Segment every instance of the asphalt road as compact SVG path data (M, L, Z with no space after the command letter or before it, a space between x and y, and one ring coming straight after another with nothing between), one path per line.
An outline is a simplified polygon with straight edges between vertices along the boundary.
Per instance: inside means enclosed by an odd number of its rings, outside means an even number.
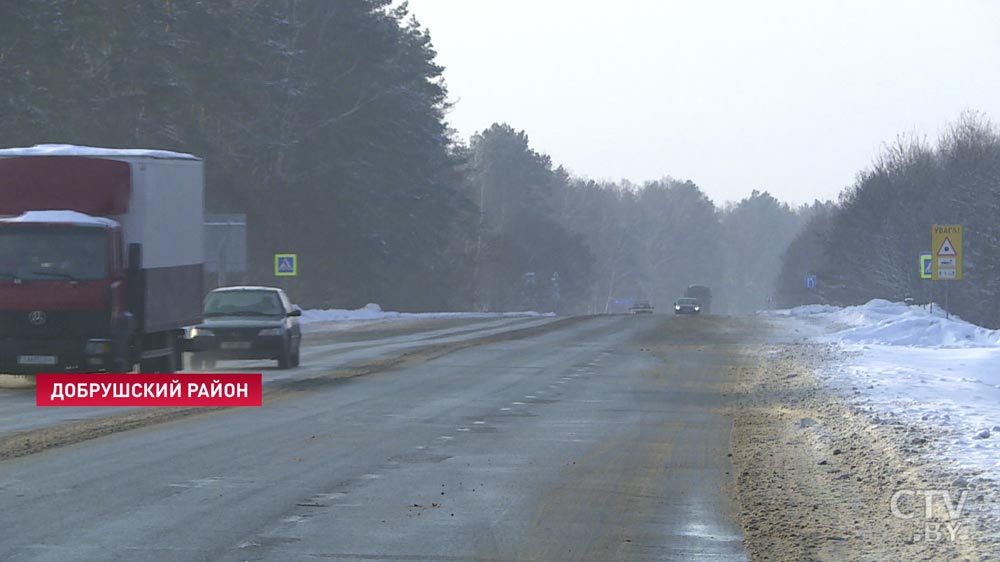
M731 502L728 451L731 423L720 410L727 404L728 380L755 328L752 322L717 318L597 317L557 324L527 337L485 343L426 360L350 379L309 378L265 400L264 408L226 410L133 429L0 462L0 560L242 561L247 560L418 561L745 560ZM313 355L312 368L320 368L324 354Z
M352 369L433 345L453 344L548 324L557 319L544 317L538 318L465 319L444 319L375 323L359 328L348 329L355 323L310 324L304 327L302 354L302 365L298 368L278 370L275 361L220 361L216 372L233 373L247 372L264 373L264 383L267 388L290 381L307 379L335 369ZM132 408L85 408L73 407L41 409L35 407L33 388L27 378L0 375L0 437L24 431L38 429L69 421L88 419L132 411Z

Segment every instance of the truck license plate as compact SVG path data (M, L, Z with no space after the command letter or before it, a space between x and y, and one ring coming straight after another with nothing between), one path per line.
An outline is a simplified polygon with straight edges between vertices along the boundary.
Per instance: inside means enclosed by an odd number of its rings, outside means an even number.
M251 348L251 342L239 341L233 342L220 342L220 348L224 350L247 350Z
M59 362L57 356L41 355L20 355L16 358L19 365L55 365Z

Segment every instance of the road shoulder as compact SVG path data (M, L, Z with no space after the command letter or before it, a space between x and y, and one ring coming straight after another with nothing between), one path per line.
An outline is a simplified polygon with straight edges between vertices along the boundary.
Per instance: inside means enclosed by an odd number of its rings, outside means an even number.
M965 560L972 562L989 559L979 554L996 547L995 538L984 532L982 513L975 512L973 504L986 505L990 499L974 489L968 494L964 513L957 517L950 515L943 500L934 502L932 516L925 517L925 490L950 491L957 503L961 490L942 472L930 470L918 448L934 437L902 422L878 423L848 398L823 385L813 373L838 359L839 349L824 344L801 343L764 346L754 366L741 368L737 378L738 401L732 409L734 424L732 439L737 493L746 548L751 560L787 561L818 560ZM897 499L894 515L892 496ZM955 541L949 536L957 528Z

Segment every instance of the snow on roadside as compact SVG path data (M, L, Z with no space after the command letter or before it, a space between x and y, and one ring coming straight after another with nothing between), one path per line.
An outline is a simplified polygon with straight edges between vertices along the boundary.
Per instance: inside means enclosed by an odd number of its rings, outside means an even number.
M790 309L781 309L768 311L762 314L781 317L805 317L827 313L836 312L842 309L829 305L813 304L815 305L806 305Z
M407 313L387 311L383 311L379 305L374 303L370 303L364 307L355 310L337 309L322 309L304 310L300 321L305 324L324 322L338 322L361 321L407 319L462 318L480 318L484 319L497 318L523 318L550 316L556 316L551 313L545 314L531 311L521 312L478 313L470 312Z
M841 359L828 366L819 376L826 383L848 395L872 417L873 422L903 421L924 428L938 437L925 452L953 469L976 471L986 478L1000 479L1000 332L973 325L954 316L947 318L937 307L931 312L922 307L875 299L862 306L839 308L814 305L768 313L772 316L824 328L822 335L814 335L812 339L837 345L844 352Z

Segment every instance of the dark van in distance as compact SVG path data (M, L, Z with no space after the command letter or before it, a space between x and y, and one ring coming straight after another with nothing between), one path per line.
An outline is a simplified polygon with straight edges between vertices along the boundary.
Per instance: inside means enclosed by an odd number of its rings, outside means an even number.
M707 314L711 312L711 308L712 294L711 290L708 286L700 285L690 285L685 291L683 297L688 298L697 299L699 306L699 312Z

